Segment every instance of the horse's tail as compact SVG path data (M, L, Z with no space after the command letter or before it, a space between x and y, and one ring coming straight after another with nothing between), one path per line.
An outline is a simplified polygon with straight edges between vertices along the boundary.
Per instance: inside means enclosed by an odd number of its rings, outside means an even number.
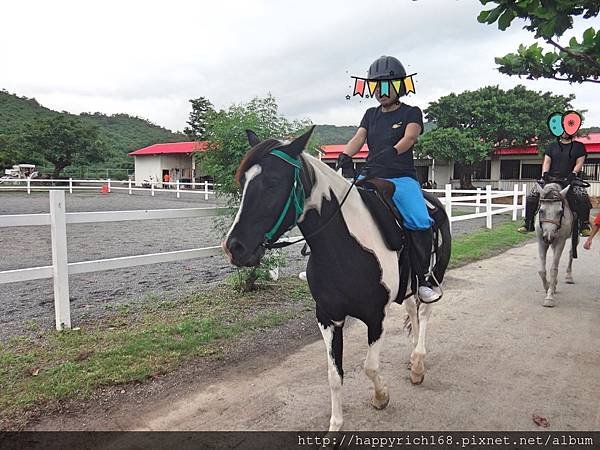
M407 336L411 338L413 331L412 323L408 314L406 314L403 325L403 329L406 330ZM417 321L418 323L419 317L419 310L421 302L416 298L415 299L417 309L416 313Z

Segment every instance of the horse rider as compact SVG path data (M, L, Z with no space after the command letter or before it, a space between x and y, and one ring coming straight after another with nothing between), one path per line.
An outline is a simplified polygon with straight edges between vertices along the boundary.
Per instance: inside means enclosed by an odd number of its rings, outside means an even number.
M537 182L526 199L525 216L524 226L519 227L517 231L524 233L535 231L534 218L539 205L540 189L547 183L554 179L561 180L571 183L577 179L577 174L582 171L587 152L584 145L580 142L574 140L572 136L564 132L557 141L549 145L545 152L542 168L542 179ZM589 197L585 188L578 185L572 185L568 192L567 197L571 210L576 211L579 218L581 236L587 237L590 233L590 225L589 221L591 206Z
M432 224L418 180L413 158L413 147L423 130L423 119L421 110L417 107L408 105L399 100L407 92L403 81L400 85L399 92L390 86L392 80L404 79L406 75L405 69L399 60L391 56L382 56L372 63L368 72L368 81L378 81L375 96L380 106L371 108L366 111L355 134L346 145L343 152L339 155L336 168L352 168L352 156L356 154L366 141L369 148L364 174L369 178L373 177L384 178L395 184L394 202L404 220L404 226L410 241L410 252L411 268L418 281L418 297L425 302L432 302L440 298L440 293L433 289L426 276L429 271L430 259L433 239ZM381 81L387 81L388 95L382 95Z

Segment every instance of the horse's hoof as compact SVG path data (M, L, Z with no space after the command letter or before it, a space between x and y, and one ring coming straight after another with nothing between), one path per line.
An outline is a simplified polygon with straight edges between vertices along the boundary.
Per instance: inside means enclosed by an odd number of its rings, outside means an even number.
M549 298L545 298L542 304L545 307L554 307L555 305L554 299Z
M566 278L566 280L565 280L567 284L575 284L574 280L572 279L574 278Z
M386 386L383 393L379 395L376 392L374 396L373 396L371 400L371 404L374 408L378 410L382 410L386 408L388 406L389 402L389 396L388 391Z
M410 375L411 383L414 385L419 385L423 383L424 378L425 374L424 373L418 374L412 371L411 371Z

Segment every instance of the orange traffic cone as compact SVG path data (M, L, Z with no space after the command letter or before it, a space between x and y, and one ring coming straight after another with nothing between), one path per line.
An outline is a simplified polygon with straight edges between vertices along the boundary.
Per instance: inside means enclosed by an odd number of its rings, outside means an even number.
M106 194L104 193L109 193L109 191L108 184L103 184L101 189L101 193Z

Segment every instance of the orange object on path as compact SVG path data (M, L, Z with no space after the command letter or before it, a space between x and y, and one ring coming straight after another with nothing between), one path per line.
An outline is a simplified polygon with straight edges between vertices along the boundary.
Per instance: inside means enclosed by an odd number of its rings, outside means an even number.
M109 191L108 184L103 184L101 189L101 193L109 193Z

